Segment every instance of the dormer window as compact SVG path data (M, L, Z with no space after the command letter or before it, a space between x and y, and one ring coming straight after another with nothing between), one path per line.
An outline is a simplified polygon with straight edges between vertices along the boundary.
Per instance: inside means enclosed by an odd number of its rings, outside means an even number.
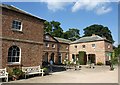
M13 30L22 31L22 25L21 21L15 20L13 20L12 24L12 28Z

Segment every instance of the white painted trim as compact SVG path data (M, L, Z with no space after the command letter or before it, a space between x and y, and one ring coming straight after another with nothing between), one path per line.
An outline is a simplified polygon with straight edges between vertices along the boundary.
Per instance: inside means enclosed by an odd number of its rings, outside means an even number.
M8 62L8 64L12 64L10 65L17 64L21 64L21 48L19 46L15 45L16 46L20 49L19 61L20 62ZM11 45L11 47L12 47L12 46ZM9 49L8 48L8 50L9 50Z
M15 30L16 31L20 31L21 32L23 27L23 22L19 20L15 19L16 20L12 20L15 21L20 22L21 23L20 28L20 30L18 29L16 29L12 27L13 32ZM12 26L13 26L13 22L12 21Z

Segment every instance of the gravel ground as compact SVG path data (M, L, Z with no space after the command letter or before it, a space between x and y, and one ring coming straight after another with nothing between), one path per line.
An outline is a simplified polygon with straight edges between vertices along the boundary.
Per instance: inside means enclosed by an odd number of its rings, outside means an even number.
M15 81L11 81L8 83L118 83L118 68L119 67L115 66L115 70L114 71L110 71L109 68L109 66L96 66L95 69L89 68L85 68L85 66L82 66L81 70L78 70L70 69L66 71L56 72L50 74L52 75L42 76L44 77L39 76L26 79L23 79Z

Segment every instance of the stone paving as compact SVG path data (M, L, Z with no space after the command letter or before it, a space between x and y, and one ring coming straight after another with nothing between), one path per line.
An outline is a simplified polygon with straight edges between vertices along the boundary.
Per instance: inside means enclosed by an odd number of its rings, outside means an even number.
M110 71L109 68L109 66L96 66L95 69L85 68L85 66L82 66L81 70L77 70L71 69L67 70L67 71L55 72L50 75L44 76L43 77L39 76L26 79L19 80L15 81L11 81L8 83L118 83L118 68L119 67L115 66L115 70L114 71Z

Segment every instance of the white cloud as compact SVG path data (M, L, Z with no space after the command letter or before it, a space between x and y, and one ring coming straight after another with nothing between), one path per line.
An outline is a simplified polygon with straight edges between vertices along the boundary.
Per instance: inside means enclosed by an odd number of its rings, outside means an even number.
M65 9L67 5L72 4L73 4L73 6L71 10L73 11L71 12L77 12L75 11L83 10L92 11L99 15L107 13L111 11L113 9L109 7L108 8L108 4L113 0L40 0L42 2L46 3L47 4L47 8L52 11L54 12L60 10L64 10ZM116 0L114 0L114 1L118 1Z
M75 12L82 9L85 10L89 11L93 11L98 14L100 14L98 15L104 14L109 12L113 9L109 7L108 8L108 4L110 3L110 0L95 0L97 1L93 0L95 1L91 0L80 0L76 2L72 8L72 12Z
M107 13L111 11L113 9L111 8L107 8L103 6L103 7L100 8L96 10L96 13L99 15Z
M113 45L117 47L118 47L119 43L118 45L118 42L114 42L114 44Z
M55 11L60 10L64 10L65 9L65 5L66 6L72 2L66 2L68 1L64 2L60 2L60 0L48 0L44 1L46 0L40 0L43 2L47 4L48 9L55 12Z

